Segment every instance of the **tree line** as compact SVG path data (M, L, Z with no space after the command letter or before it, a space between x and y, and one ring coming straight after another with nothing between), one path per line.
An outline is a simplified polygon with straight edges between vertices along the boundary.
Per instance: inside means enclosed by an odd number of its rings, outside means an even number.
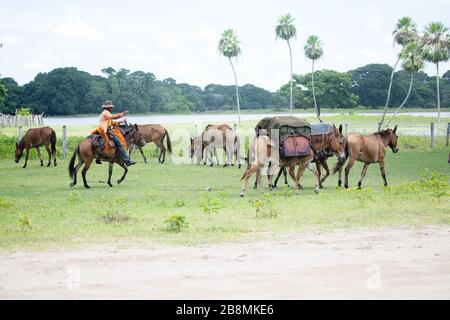
M115 70L111 68L102 69L104 76L92 75L72 67L55 69L47 73L40 73L30 82L22 86L12 78L0 78L0 113L15 113L16 109L24 107L30 108L33 113L44 113L48 115L60 115L94 114L99 112L102 101L112 100L119 109L127 109L133 113L185 113L235 110L236 102L235 86L226 86L212 83L203 88L185 83L177 83L175 79L169 78L159 81L153 73L139 71L131 72L125 69ZM371 64L346 72L327 70L315 71L315 95L322 108L341 108L350 109L360 106L372 108L380 108L384 105L393 68L384 64ZM285 109L289 106L290 92L290 83L286 83L275 93L250 84L239 87L240 109L257 109L280 110ZM417 73L410 98L404 107L435 108L436 77L432 77L421 71ZM314 107L314 99L311 86L311 74L293 74L293 109L306 109ZM390 105L400 105L408 91L410 80L409 74L403 70L395 72L390 101ZM450 70L442 76L441 90L442 104L445 108L450 106Z

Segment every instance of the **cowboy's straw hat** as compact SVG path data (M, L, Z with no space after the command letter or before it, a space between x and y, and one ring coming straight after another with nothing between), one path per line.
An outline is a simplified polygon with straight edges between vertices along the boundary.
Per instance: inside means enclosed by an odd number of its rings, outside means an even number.
M105 101L102 106L103 109L110 108L114 108L114 104L113 106L112 101Z

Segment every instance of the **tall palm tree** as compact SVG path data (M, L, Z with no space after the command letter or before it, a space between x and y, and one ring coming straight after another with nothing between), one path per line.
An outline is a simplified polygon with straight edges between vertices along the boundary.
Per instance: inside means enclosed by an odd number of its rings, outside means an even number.
M450 40L449 29L443 24L439 22L431 22L426 28L422 39L423 51L425 60L432 63L436 64L437 97L438 123L440 123L440 100L439 63L444 62L449 60Z
M408 42L414 41L418 39L417 27L416 23L412 21L411 17L404 17L399 19L393 32L394 44L400 45L403 49ZM382 118L379 124L378 130L381 130L384 122L387 110L389 105L392 88L394 73L395 75L396 68L400 60L401 53L400 53L391 73L390 81L389 85L387 98L383 113Z
M223 32L218 46L218 50L223 56L227 57L230 63L234 76L235 80L236 96L237 105L238 117L239 126L241 126L240 105L239 98L239 93L237 77L235 69L231 58L237 58L241 53L240 42L238 38L235 30L231 29L228 29Z
M312 60L312 74L311 78L312 86L313 99L317 117L318 118L320 122L324 122L320 119L320 109L317 104L315 93L314 78L314 73L315 61L322 57L323 53L322 44L318 37L314 35L310 36L309 36L304 47L305 56L311 60Z
M294 19L290 14L285 14L287 15L282 15L279 19L275 29L276 37L281 39L286 40L289 48L290 58L290 111L291 117L293 110L293 74L292 51L290 41L291 39L296 37L297 32L295 27L293 23Z
M394 113L391 118L386 125L387 127L392 120L404 105L405 105L409 98L413 87L414 75L424 67L423 51L421 45L418 41L414 41L406 44L400 55L400 59L402 60L402 68L410 74L410 84L409 89L406 96L404 100Z

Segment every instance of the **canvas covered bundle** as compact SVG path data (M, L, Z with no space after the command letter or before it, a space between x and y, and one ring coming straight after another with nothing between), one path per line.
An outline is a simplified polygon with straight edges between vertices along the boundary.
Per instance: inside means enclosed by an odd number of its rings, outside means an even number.
M271 136L274 129L279 130L280 152L280 156L282 159L292 157L305 156L310 154L311 150L310 144L311 136L311 125L308 121L294 117L284 116L279 117L270 117L262 119L255 128L257 135L262 134L264 129L268 135Z

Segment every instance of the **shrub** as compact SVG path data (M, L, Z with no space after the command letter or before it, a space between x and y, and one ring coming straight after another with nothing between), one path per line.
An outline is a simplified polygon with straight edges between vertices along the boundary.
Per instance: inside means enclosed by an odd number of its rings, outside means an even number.
M198 204L199 207L202 208L203 212L208 215L208 218L210 218L211 214L216 213L218 213L220 208L220 200L217 198L213 196L211 192L206 192L200 200Z
M32 222L29 216L21 214L20 216L19 214L18 220L17 222L23 233L24 232L32 229Z
M169 231L173 232L177 232L181 231L182 228L187 228L188 226L185 216L175 214L171 216L170 216L164 221L166 225L166 230Z

